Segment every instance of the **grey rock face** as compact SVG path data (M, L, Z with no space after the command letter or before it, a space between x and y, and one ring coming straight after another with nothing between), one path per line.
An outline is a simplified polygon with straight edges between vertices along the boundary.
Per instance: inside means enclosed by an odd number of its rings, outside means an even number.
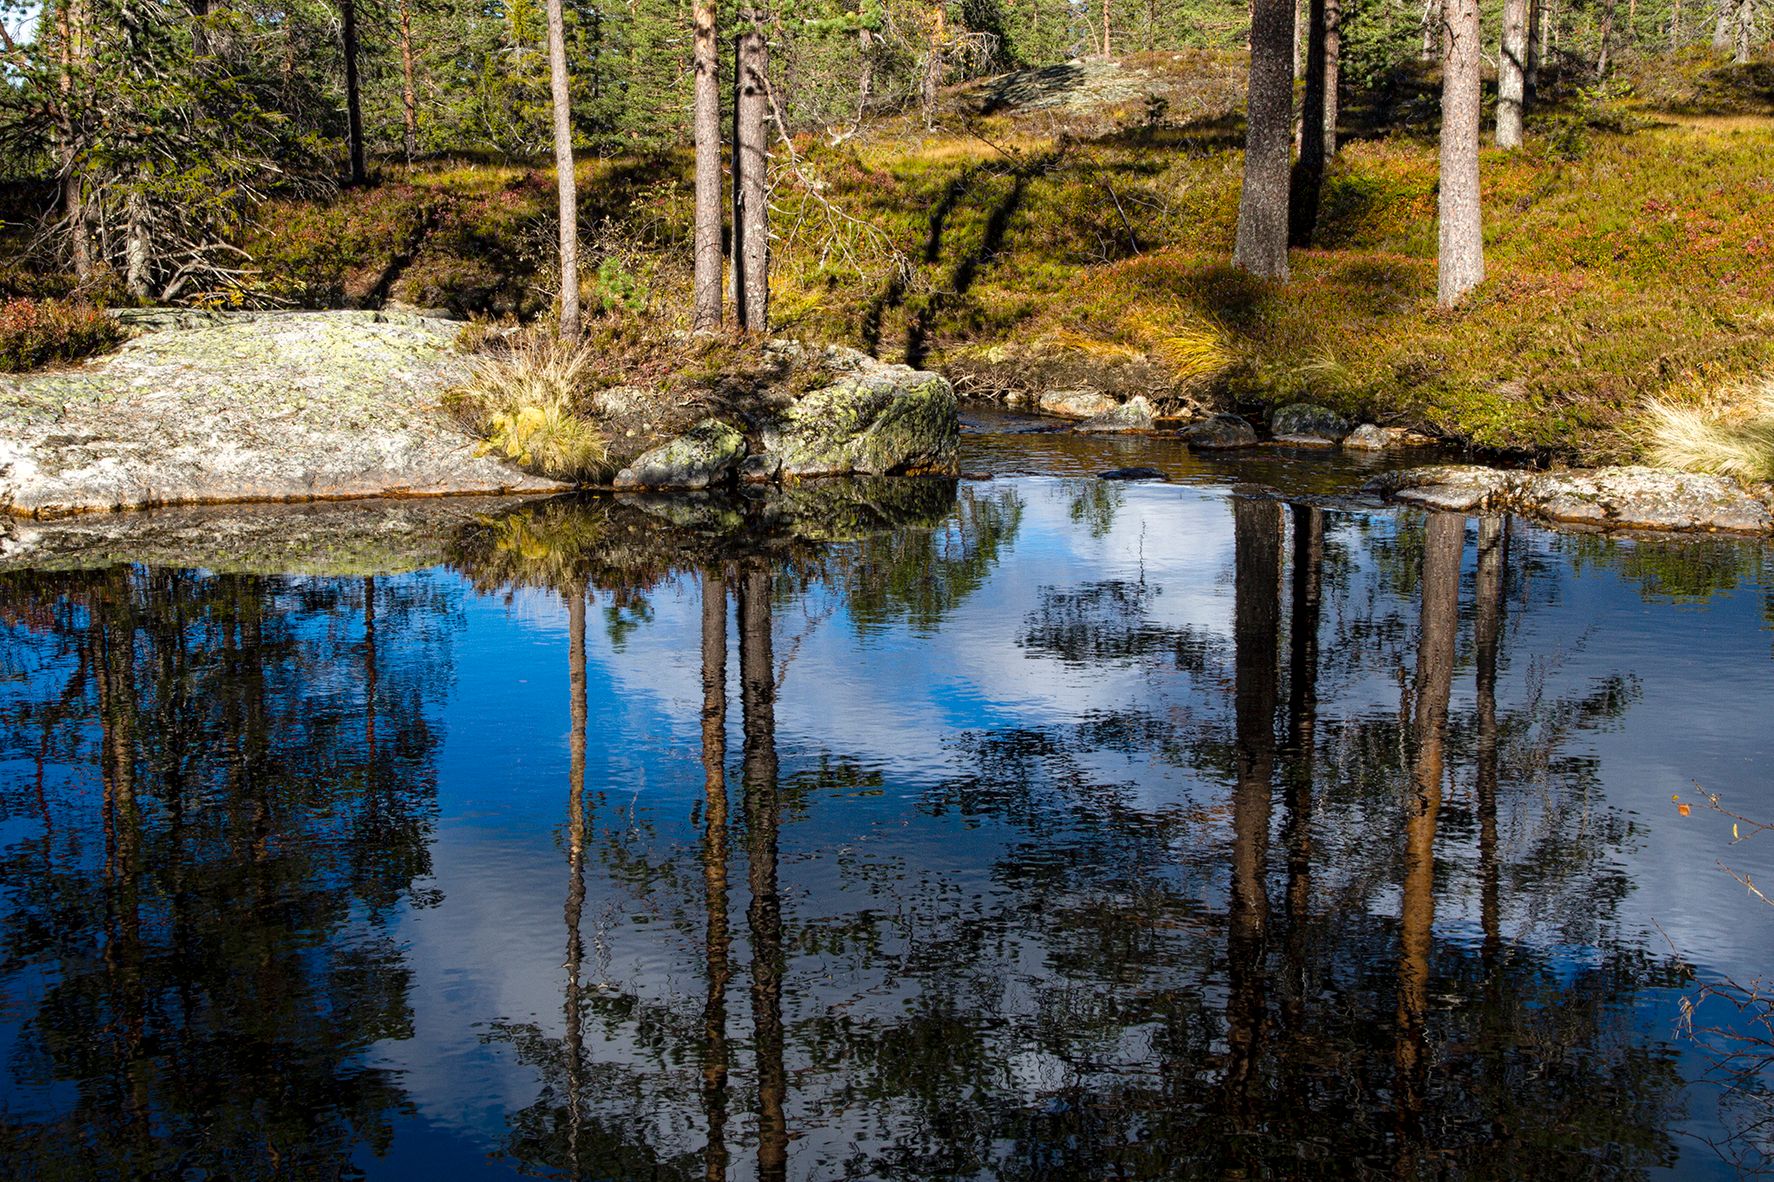
M1041 392L1036 405L1042 413L1064 418L1089 420L1113 411L1120 405L1115 398L1092 389L1067 389Z
M764 435L765 452L780 461L780 475L786 478L852 474L955 473L960 431L954 392L946 378L902 365L883 365L871 361L869 366L835 384L810 392L794 403Z
M1387 451L1418 447L1430 447L1437 443L1436 439L1399 427L1382 427L1372 424L1361 424L1342 441L1344 449L1360 451Z
M1296 403L1277 409L1272 417L1271 430L1277 443L1299 446L1334 446L1350 433L1350 425L1345 419L1328 409L1307 403Z
M1256 432L1244 419L1236 415L1221 414L1189 424L1177 433L1193 450L1228 450L1252 447L1258 443Z
M441 392L466 374L452 346L457 325L418 317L388 317L371 311L166 317L112 355L66 371L0 378L0 510L17 516L48 516L173 504L338 499L372 496L542 491L562 487L487 455L437 408Z
M1759 533L1774 531L1769 488L1746 486L1729 478L1633 466L1553 473L1510 472L1475 466L1444 465L1387 473L1369 482L1369 489L1400 502L1453 511L1515 511L1557 522L1617 529Z
M724 482L734 473L745 456L745 440L740 432L726 423L711 419L699 423L678 437L644 453L615 477L614 487L625 490L700 490Z
M1156 414L1151 403L1143 396L1135 396L1119 406L1089 419L1077 426L1076 430L1082 433L1109 434L1149 431L1153 429Z

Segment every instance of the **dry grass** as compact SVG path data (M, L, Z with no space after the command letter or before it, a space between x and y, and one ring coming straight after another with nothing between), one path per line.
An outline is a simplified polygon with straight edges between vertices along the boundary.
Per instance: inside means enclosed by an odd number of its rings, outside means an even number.
M471 431L483 438L482 452L504 455L528 471L551 478L575 482L594 482L609 478L612 469L606 440L591 424L573 414L573 406L594 375L591 351L582 345L566 343L544 330L521 333L507 339L493 352L475 358L469 379L446 394L446 404Z
M1651 401L1646 410L1647 454L1654 463L1666 467L1731 476L1752 481L1774 481L1774 379L1768 379L1739 396L1714 399L1699 405L1685 405L1662 399Z

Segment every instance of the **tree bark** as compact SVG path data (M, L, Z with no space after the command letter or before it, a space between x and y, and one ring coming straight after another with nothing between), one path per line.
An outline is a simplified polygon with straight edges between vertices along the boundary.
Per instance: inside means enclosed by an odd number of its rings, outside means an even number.
M355 0L340 0L345 73L350 181L354 184L363 184L367 177L363 138L359 70L359 49L356 25Z
M1738 4L1735 47L1733 61L1738 64L1747 63L1750 59L1754 34L1754 0L1739 0Z
M1529 0L1528 35L1527 57L1524 74L1524 108L1533 107L1538 101L1539 72L1544 45L1545 27L1547 12L1545 0Z
M403 114L404 146L407 159L410 163L418 153L415 74L409 0L399 0L398 17L403 79Z
M578 266L576 178L572 142L570 91L565 48L564 18L562 0L547 0L548 43L553 112L553 131L559 217L560 335L563 340L576 341L581 331Z
M1449 0L1452 6L1444 36L1442 123L1440 135L1440 164L1438 302L1445 307L1452 306L1484 279L1484 270L1478 151L1481 113L1480 36L1478 0Z
M1422 19L1420 57L1425 61L1434 61L1437 51L1437 39L1444 21L1444 0L1425 0Z
M147 219L146 204L140 193L132 189L125 198L126 240L126 287L132 297L145 300L151 297L149 272L152 254Z
M1611 53L1615 16L1615 0L1603 0L1599 26L1599 46L1597 62L1597 81L1605 80L1611 60Z
M1326 160L1325 151L1327 19L1326 0L1307 0L1307 44L1299 153L1291 176L1289 243L1296 247L1310 247L1316 226Z
M1530 12L1530 0L1504 0L1503 29L1498 72L1498 97L1496 123L1496 142L1500 148L1519 148L1522 142Z
M1102 0L1102 39L1103 55L1105 59L1112 57L1111 26L1111 0Z
M1292 49L1294 20L1291 0L1253 0L1252 45L1248 87L1246 147L1233 265L1264 278L1283 281L1289 276L1287 255L1292 113Z
M693 39L693 128L695 176L693 328L700 333L718 330L723 317L722 279L722 153L716 19L716 0L695 0Z
M769 269L766 118L768 65L767 46L756 12L745 14L736 44L733 163L735 310L742 329L756 334L768 331L768 273Z
M1731 51L1731 19L1735 7L1732 0L1720 0L1716 23L1712 39L1712 49L1714 53L1722 55Z
M74 73L83 53L79 40L82 22L76 7L78 0L60 0L55 7L55 24L59 63L57 124L62 160L62 202L69 235L71 261L77 281L85 284L92 276L93 269L89 231L86 216L77 127L74 115Z
M1325 43L1324 56L1325 70L1324 93L1324 153L1327 158L1335 156L1338 150L1338 139L1341 31L1342 5L1341 0L1325 0Z

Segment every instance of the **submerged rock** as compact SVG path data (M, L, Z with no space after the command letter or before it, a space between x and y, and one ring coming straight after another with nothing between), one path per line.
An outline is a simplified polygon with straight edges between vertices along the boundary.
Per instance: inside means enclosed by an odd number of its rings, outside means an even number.
M1296 446L1334 446L1350 433L1350 425L1344 418L1326 408L1306 403L1295 403L1280 408L1274 412L1271 423L1271 431L1277 443Z
M1130 467L1106 471L1099 474L1100 479L1110 481L1141 481L1150 480L1165 481L1169 478L1162 470L1149 467Z
M1634 466L1548 473L1517 472L1465 465L1442 465L1385 473L1367 484L1369 490L1403 503L1459 512L1514 511L1556 522L1619 529L1761 533L1774 531L1773 491L1765 486L1746 486L1730 478Z
M614 487L624 490L700 490L729 480L747 454L744 437L738 430L719 420L709 419L697 424L678 437L642 454L615 476Z
M1258 443L1256 432L1247 421L1237 415L1220 414L1187 425L1178 432L1179 437L1192 449L1205 450L1228 450L1252 447Z
M1432 437L1400 427L1381 427L1374 424L1361 424L1342 441L1344 449L1362 451L1385 451L1436 446L1439 441Z
M1133 433L1153 430L1156 413L1150 401L1143 396L1135 396L1119 406L1080 423L1075 429L1081 433L1102 434Z
M436 405L443 389L465 375L465 362L454 352L455 323L368 312L336 312L214 315L189 312L145 321L151 328L111 355L65 371L0 378L0 512L38 517L173 504L334 499L372 496L543 491L564 487L485 454Z
M780 475L786 478L857 474L955 473L959 443L959 421L953 388L942 376L904 366L875 364L854 376L802 396L763 432L764 452L780 462Z

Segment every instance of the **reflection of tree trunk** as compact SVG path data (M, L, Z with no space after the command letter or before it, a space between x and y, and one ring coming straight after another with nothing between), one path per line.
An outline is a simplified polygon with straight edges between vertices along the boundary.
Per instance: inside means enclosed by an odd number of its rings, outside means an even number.
M364 610L365 737L366 750L365 754L370 794L373 799L376 793L378 674L378 665L376 645L376 589L374 576L363 578Z
M585 780L587 716L585 633L586 607L583 587L569 590L570 753L568 827L569 880L564 912L567 935L565 968L567 972L564 1000L565 1042L567 1054L568 1151L574 1177L579 1177L579 1140L584 1061L580 978L583 950L580 928L585 896L584 859L586 841Z
M1398 977L1396 1062L1401 1176L1414 1176L1414 1151L1421 1140L1420 1119L1424 1096L1426 1068L1425 1029L1434 907L1434 839L1441 797L1445 734L1457 629L1460 568L1465 518L1451 514L1433 514L1428 521L1422 570L1420 631L1415 690L1416 755L1406 805L1401 917L1401 948Z
M785 1079L781 994L784 960L777 876L778 796L774 725L774 684L771 629L770 573L760 565L746 569L740 592L740 670L744 719L743 773L751 901L747 912L752 944L752 998L759 1113L758 1176L765 1182L775 1182L786 1177Z
M1508 542L1507 519L1490 517L1480 519L1476 589L1476 669L1478 722L1476 799L1479 816L1479 848L1481 883L1481 919L1484 936L1484 957L1488 968L1493 966L1500 946L1499 883L1497 817L1498 754L1496 684Z
M1323 519L1321 510L1302 505L1292 506L1293 536L1288 728L1289 773L1287 783L1287 819L1285 836L1288 852L1287 920L1288 924L1287 950L1290 1005L1297 1009L1305 993L1305 926L1310 914L1311 822L1315 744L1316 684L1321 603Z
M1235 694L1236 780L1233 803L1233 847L1229 924L1228 1064L1225 1081L1228 1102L1235 1114L1241 1113L1260 1042L1265 1006L1263 980L1265 935L1268 915L1266 876L1274 754L1274 719L1277 697L1280 551L1279 518L1276 504L1251 498L1234 500L1235 552Z
M727 1099L728 1063L725 992L730 976L729 957L727 857L727 797L725 781L727 610L725 579L716 567L704 572L702 591L702 737L706 795L704 836L707 990L704 1017L703 1099L708 1131L704 1173L709 1182L719 1182L726 1177L728 1161L724 1140Z

